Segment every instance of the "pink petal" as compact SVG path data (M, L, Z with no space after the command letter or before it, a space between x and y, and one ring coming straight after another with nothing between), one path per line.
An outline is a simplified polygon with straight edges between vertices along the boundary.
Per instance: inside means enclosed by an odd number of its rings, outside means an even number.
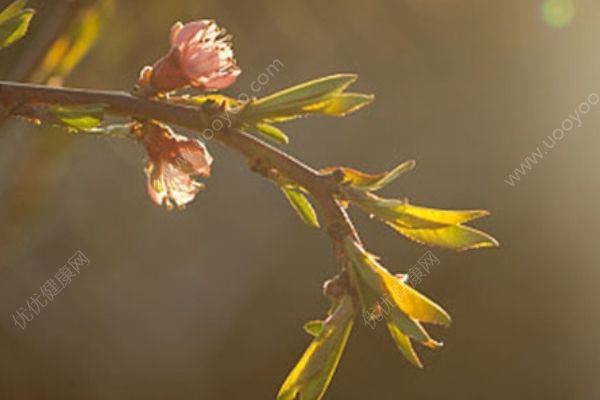
M172 27L170 33L170 42L172 46L177 46L176 41L176 39L179 33L183 27L183 23L182 23L178 21Z
M176 47L190 43L190 42L200 40L202 36L207 34L207 32L211 32L215 29L210 28L211 24L214 24L214 21L210 20L200 20L185 24L171 36L171 42L172 46Z
M232 85L236 80L239 75L240 75L241 71L240 69L235 69L235 70L217 75L215 75L205 80L204 85L207 90L216 90L223 89Z
M187 174L182 171L174 164L167 164L163 170L163 176L169 199L173 201L178 206L183 206L192 201L197 193L202 189L202 185L195 181Z
M219 67L219 54L216 52L208 52L200 48L193 51L187 51L181 56L180 63L182 68L187 76L192 80L196 80L218 71Z
M210 166L213 162L213 158L208 152L203 144L197 141L190 141L180 149L179 153L181 157L191 165L193 170L196 175L206 176L210 176Z

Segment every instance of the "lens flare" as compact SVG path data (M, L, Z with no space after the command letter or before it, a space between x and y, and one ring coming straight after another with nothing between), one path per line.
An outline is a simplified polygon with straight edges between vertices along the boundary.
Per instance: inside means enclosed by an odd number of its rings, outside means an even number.
M541 11L542 18L545 23L551 27L556 28L563 28L570 25L575 15L575 6L573 0L545 0L542 6Z

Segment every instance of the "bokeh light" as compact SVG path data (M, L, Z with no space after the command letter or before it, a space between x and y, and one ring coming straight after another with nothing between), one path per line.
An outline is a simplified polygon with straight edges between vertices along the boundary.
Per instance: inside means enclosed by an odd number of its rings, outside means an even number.
M569 26L575 17L575 6L573 0L545 0L541 9L542 18L545 23L554 28L563 28Z

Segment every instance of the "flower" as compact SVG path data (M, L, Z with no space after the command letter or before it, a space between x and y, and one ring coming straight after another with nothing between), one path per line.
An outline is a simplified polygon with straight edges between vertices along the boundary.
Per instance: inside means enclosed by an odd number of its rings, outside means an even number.
M149 196L154 203L160 206L164 205L169 209L175 207L184 208L186 204L192 201L197 193L204 188L203 184L194 180L196 176L208 177L210 173L210 166L213 160L204 145L196 139L191 139L176 134L167 126L154 121L145 121L134 126L133 133L145 147L149 158L146 165L145 172L147 176L147 187Z
M183 24L179 22L173 25L170 36L171 48L169 52L155 63L150 72L147 67L142 74L140 82L143 85L151 85L156 91L166 92L190 86L206 90L216 90L225 88L233 84L241 72L235 61L229 36L224 35L224 31L212 20L201 20Z

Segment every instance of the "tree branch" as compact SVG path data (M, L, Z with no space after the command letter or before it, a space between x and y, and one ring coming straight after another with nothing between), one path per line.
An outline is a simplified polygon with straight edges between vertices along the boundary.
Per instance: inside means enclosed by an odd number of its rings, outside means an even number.
M10 110L26 104L75 105L104 104L108 113L142 119L154 119L200 132L208 128L215 119L222 118L222 112L208 112L203 108L172 104L136 97L126 92L89 90L66 88L58 88L39 85L0 81L0 105ZM252 169L266 177L273 171L303 187L312 195L318 204L326 224L326 228L334 243L338 244L348 235L359 241L358 235L348 215L335 196L339 193L339 183L334 175L321 173L281 150L241 130L236 125L218 130L211 130L214 134L214 139L239 152L247 159Z

